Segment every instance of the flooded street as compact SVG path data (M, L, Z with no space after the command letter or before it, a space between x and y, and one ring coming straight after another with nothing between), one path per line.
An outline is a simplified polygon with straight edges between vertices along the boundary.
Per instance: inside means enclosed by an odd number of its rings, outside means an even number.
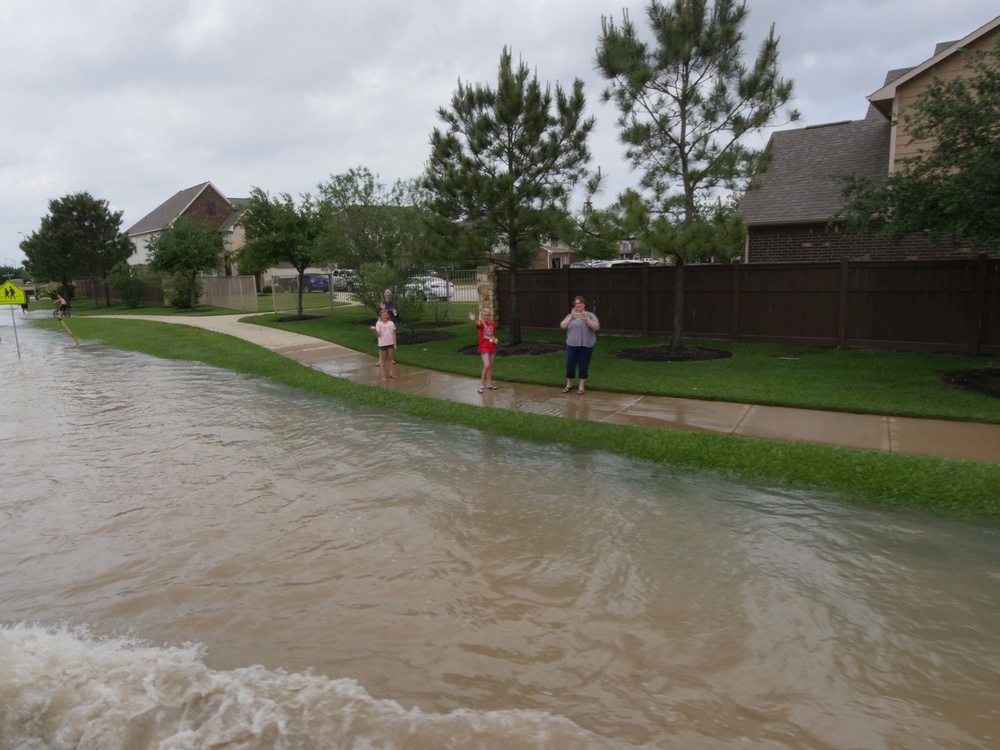
M18 324L20 359L5 315L0 352L0 748L524 748L993 748L1000 744L1000 529L854 508L820 497L750 486L594 452L532 444L324 399L198 364L162 361Z

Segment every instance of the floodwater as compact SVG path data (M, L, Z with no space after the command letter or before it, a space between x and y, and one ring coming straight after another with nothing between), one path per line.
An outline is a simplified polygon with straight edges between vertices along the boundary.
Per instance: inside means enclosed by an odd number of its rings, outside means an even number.
M260 748L551 749L626 748L994 748L1000 745L1000 532L997 528L852 508L823 497L781 492L564 447L535 445L331 401L197 364L162 361L19 325L20 359L9 321L0 338L0 748Z

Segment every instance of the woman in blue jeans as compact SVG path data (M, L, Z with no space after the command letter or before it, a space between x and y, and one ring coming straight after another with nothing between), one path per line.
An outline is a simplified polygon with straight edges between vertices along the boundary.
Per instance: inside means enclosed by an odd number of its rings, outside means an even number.
M600 327L598 319L593 313L586 311L586 299L581 296L576 296L570 313L561 321L560 326L567 331L566 384L561 392L568 393L572 390L572 379L579 374L577 394L585 394L585 382L589 374L589 365L596 340L596 332Z

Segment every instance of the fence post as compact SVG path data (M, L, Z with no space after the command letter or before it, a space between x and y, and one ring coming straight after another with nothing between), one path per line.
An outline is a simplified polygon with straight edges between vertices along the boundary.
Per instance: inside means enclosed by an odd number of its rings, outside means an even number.
M641 335L646 338L650 337L649 322L649 271L650 267L647 263L641 269Z
M740 338L740 300L741 262L739 258L735 258L732 265L731 286L732 299L731 302L731 335L733 341L738 342Z
M845 257L840 260L839 275L839 283L837 329L837 347L843 349L847 347L848 327L848 308L849 259Z
M980 351L980 344L985 312L985 294L987 283L988 262L986 253L979 253L976 262L973 291L970 309L970 319L969 336L967 344L969 355L978 356Z

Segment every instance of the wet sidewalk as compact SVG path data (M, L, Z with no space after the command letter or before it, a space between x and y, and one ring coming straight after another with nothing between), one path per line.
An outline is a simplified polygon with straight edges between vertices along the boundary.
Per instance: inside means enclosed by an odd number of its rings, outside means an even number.
M242 315L198 318L155 316L115 316L191 325L241 338L331 375L356 382L425 397L575 419L822 444L900 453L1000 463L1000 425L857 414L677 398L589 391L583 395L561 392L562 379L552 387L497 381L498 390L478 394L478 379L400 364L396 365L397 378L382 383L376 357L300 334L239 322Z

